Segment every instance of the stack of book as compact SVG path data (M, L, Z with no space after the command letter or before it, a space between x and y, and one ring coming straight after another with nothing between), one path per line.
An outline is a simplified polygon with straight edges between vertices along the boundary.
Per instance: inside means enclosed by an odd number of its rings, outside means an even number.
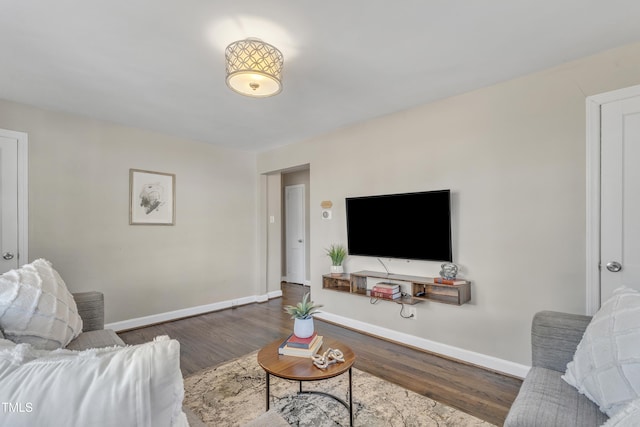
M279 346L278 353L281 355L285 355L303 357L310 357L317 353L322 345L323 337L314 332L312 336L307 338L300 338L293 334L292 334Z
M385 299L389 299L393 300L401 297L401 290L399 284L390 283L386 283L380 282L373 286L370 292L370 296L373 297Z

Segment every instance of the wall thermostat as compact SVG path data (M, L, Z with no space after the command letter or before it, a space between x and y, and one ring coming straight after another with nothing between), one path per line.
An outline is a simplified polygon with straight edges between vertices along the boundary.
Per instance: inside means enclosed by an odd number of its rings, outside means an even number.
M327 209L323 209L321 213L322 219L329 220L331 219L332 215L331 210Z

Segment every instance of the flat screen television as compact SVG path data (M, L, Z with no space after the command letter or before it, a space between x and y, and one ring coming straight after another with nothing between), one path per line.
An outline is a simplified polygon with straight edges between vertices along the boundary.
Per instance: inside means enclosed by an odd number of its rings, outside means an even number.
M348 254L353 255L388 258L440 261L452 262L450 190L433 191L346 198L346 210L348 245Z

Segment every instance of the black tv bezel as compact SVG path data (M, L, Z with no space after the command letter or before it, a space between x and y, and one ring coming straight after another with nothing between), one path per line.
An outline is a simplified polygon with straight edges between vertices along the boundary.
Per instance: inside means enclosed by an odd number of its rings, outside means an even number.
M363 196L345 197L345 215L347 230L347 246L348 254L352 256L357 256L381 258L401 259L421 261L444 262L453 262L452 220L451 199L451 189L445 189L443 190L435 190L386 194ZM412 196L416 196L428 194L435 194L438 193L448 193L447 213L448 223L448 255L447 259L437 259L434 257L416 257L418 256L407 257L385 252L377 254L372 251L368 252L359 251L359 253L353 253L351 247L351 235L349 231L349 200L375 199L386 198L391 199L395 197ZM437 209L443 209L443 205L439 204ZM434 244L426 239L425 244Z

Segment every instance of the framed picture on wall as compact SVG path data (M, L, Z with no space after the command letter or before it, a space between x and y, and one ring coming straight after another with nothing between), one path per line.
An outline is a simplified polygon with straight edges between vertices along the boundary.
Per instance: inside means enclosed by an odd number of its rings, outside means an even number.
M130 169L129 177L130 185L130 225L175 225L175 174L157 172L135 169Z

